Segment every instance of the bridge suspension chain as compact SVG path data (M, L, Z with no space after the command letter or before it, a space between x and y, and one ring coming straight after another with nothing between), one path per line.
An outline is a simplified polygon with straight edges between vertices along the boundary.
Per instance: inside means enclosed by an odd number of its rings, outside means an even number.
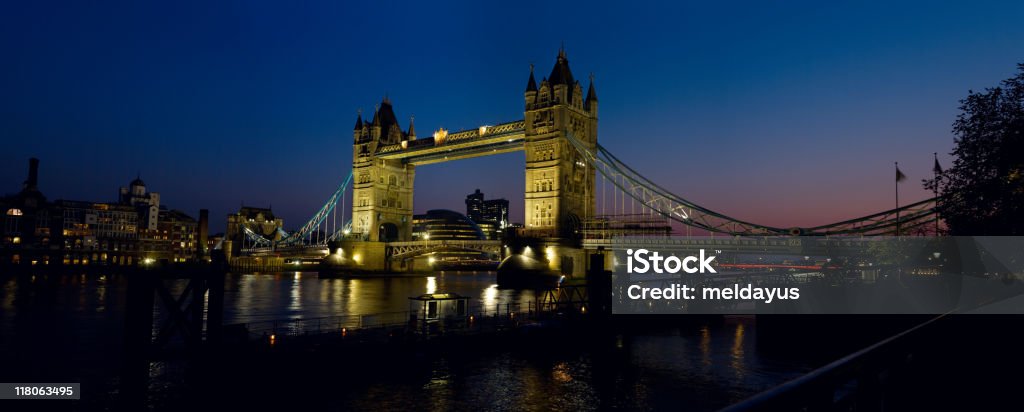
M328 199L308 221L297 231L289 233L278 227L275 233L276 241L269 239L253 230L243 223L241 227L247 243L243 249L252 250L263 248L290 247L323 245L330 241L339 239L350 226L350 220L340 228L337 227L337 214L339 203L341 204L341 214L342 222L345 222L345 203L346 193L352 182L353 174L348 175Z
M328 216L333 213L338 204L351 182L353 176L351 172L346 178L318 211L299 230L280 240L278 243L285 245L290 245L301 243L305 240L307 244L323 244L328 240L328 236L324 232L326 228L321 229Z
M935 219L935 197L897 208L862 217L829 224L805 228L785 228L757 224L737 219L701 206L673 193L639 173L602 146L597 144L596 150L590 150L569 132L567 139L588 164L595 168L602 178L601 208L603 213L608 213L604 204L606 196L605 183L612 183L612 210L626 212L626 197L630 200L629 215L636 215L635 207L638 202L642 212L658 215L675 222L712 233L747 236L791 235L895 235L898 227L900 235L919 232Z

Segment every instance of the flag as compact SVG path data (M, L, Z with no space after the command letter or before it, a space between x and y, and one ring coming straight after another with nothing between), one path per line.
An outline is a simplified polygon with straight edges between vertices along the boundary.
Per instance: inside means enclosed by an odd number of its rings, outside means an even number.
M897 164L896 169L896 181L897 183L902 181L906 179L906 177L900 170Z
M934 161L933 172L938 175L943 173L943 170L940 165L936 157Z

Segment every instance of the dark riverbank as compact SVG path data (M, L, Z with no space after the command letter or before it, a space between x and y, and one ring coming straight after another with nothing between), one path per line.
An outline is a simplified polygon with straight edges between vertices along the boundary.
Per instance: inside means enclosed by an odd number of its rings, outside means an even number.
M767 318L683 316L591 318L564 328L529 329L521 333L483 335L470 339L411 345L400 340L389 344L333 345L327 342L296 350L252 356L233 351L191 361L176 359L151 362L147 405L157 410L180 410L213 403L256 410L302 406L329 409L367 408L377 405L418 409L460 408L586 409L612 407L631 409L672 409L713 410L776 385L881 338L917 319L878 317L821 317ZM3 381L83 382L83 400L75 403L31 404L35 407L74 407L70 410L106 410L120 400L118 372L122 358L125 275L69 275L45 279L3 278L1 360ZM366 279L320 279L314 274L288 272L256 275L229 275L225 281L225 323L254 322L285 318L388 312L407 309L408 297L434 290L454 291L473 298L472 304L487 307L532 302L534 291L496 288L493 274L484 273Z

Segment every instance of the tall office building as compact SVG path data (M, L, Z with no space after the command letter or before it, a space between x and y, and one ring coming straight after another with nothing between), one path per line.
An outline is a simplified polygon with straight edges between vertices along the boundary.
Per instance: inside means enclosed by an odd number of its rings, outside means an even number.
M508 208L509 202L505 199L498 199L484 200L484 194L477 188L475 192L467 196L465 201L467 209L466 216L478 224L485 233L489 239L497 239L509 225L508 218Z

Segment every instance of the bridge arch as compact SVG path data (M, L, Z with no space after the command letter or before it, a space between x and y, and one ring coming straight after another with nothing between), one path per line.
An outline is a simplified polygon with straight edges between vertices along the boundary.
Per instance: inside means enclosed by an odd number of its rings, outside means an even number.
M378 239L381 241L388 242L399 241L399 230L398 226L394 223L388 222L384 222L379 225L378 232Z

